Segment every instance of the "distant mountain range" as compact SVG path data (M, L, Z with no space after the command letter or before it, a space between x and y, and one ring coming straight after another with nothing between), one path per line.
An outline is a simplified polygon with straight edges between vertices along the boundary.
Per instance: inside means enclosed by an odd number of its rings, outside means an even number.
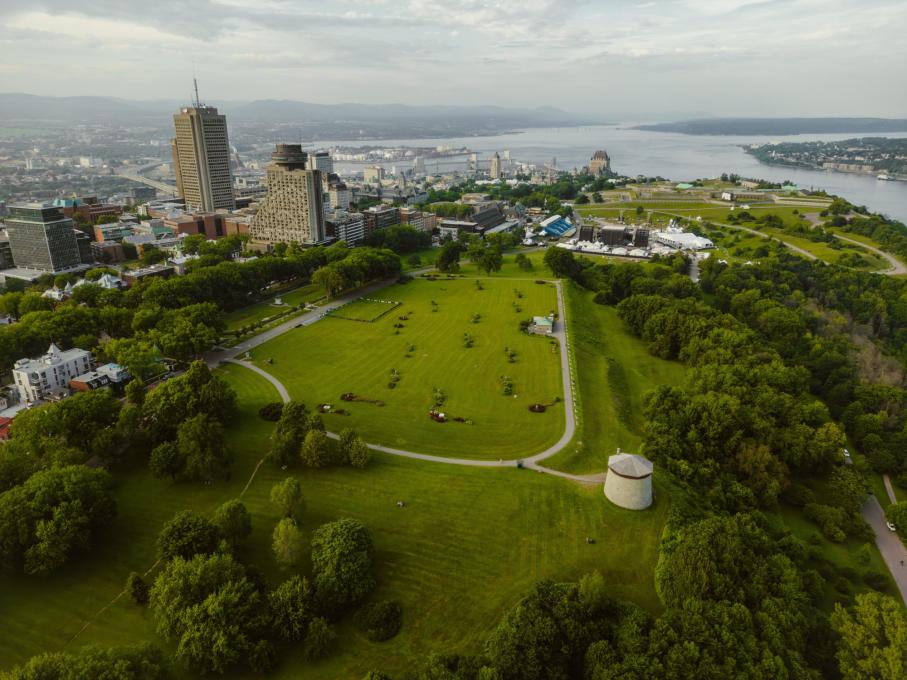
M410 123L422 128L427 125L443 130L445 123L461 129L466 124L474 124L483 129L589 124L601 121L548 106L531 109L506 108L495 106L418 106L399 104L374 105L357 103L319 104L298 101L265 99L248 102L229 101L211 102L232 121L271 123L353 123L357 124ZM72 97L51 97L17 93L0 93L0 122L56 123L60 124L83 123L152 124L171 125L169 116L187 103L167 100L137 101L111 97L78 96Z
M680 133L692 135L756 135L763 136L834 133L870 133L907 132L907 119L831 117L815 117L813 118L711 118L642 125L635 128L644 130Z

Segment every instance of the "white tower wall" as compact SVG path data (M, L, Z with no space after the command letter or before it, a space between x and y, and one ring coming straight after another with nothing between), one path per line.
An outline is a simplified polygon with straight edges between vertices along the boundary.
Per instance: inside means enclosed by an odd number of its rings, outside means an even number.
M611 502L620 507L633 510L640 510L650 507L653 501L652 486L652 475L641 478L629 478L621 476L609 469L607 473L604 489L604 494Z

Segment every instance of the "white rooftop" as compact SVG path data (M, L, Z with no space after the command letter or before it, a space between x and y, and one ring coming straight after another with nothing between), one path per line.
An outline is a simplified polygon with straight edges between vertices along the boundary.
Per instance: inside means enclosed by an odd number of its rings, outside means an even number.
M624 453L619 453L609 457L608 464L609 469L613 471L620 476L632 478L643 478L651 475L654 468L652 462L640 455Z

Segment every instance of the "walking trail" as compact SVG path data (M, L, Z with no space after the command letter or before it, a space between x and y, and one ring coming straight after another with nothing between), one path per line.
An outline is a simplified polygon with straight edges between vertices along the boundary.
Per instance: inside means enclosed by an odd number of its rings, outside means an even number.
M520 465L524 468L586 484L604 483L605 474L591 475L577 475L549 468L539 464L544 460L556 454L568 445L575 433L576 396L574 392L574 372L569 347L566 317L566 308L561 281L554 281L556 286L559 317L553 335L559 343L563 389L564 394L565 430L558 442L540 452L521 459L494 460L479 460L468 458L437 456L369 443L371 449L392 455L443 464L490 468L513 467ZM299 325L309 325L321 319L326 308L320 308L318 312L295 318L292 322L269 330L244 342L241 347L232 348L233 353L255 347L283 332ZM218 352L207 358L209 365L220 361L240 365L257 373L270 382L276 389L284 403L290 400L289 392L279 379L251 362L224 356L225 352ZM374 292L391 282L383 282L358 293L343 298L343 302ZM329 438L339 438L336 433L328 432Z

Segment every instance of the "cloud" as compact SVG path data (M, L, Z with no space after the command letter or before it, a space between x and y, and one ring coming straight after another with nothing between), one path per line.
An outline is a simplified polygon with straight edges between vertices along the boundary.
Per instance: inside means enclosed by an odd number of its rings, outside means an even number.
M595 111L618 102L630 110L644 108L634 100L668 101L687 110L758 114L752 109L751 83L767 88L762 105L766 114L820 110L832 114L847 106L907 115L907 92L889 85L907 81L907 4L901 0L503 0L237 0L156 0L150 12L147 0L1 0L0 37L8 63L1 87L50 94L111 94L145 98L181 96L194 65L209 96L235 100L259 98L303 98L314 101L404 101L412 103L493 103L507 105L552 104ZM843 101L838 92L861 91L859 101Z

